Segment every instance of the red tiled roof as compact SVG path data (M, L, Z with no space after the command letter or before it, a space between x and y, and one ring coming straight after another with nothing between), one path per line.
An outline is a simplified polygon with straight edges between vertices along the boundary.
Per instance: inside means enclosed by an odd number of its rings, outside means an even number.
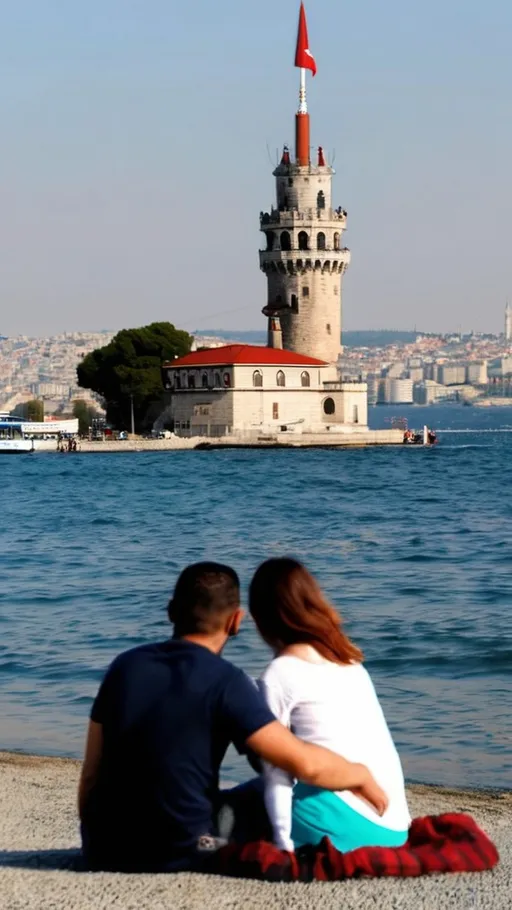
M241 365L268 365L327 366L326 362L321 360L286 350L254 345L233 344L190 353L173 361L167 362L164 366L171 368L191 367Z

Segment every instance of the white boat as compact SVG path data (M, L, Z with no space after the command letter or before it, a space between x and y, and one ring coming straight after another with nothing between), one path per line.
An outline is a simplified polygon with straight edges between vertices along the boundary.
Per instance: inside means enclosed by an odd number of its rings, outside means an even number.
M7 414L0 413L0 454L24 454L33 452L35 447L33 438L25 437L23 430L25 421Z
M8 438L0 437L0 454L27 454L35 451L34 440L22 438Z
M56 440L64 436L76 436L78 432L78 422L77 418L66 420L51 420L40 422L36 422L4 413L0 413L0 454L15 454L30 453L40 449L53 448Z

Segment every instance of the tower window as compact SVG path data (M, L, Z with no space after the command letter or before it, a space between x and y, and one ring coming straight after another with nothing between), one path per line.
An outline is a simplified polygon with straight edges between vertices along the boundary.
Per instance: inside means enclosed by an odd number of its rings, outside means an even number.
M291 298L291 306L292 312L297 313L299 312L298 301L297 295L292 293Z
M305 297L309 297L309 287L305 286L302 289L302 296Z
M276 377L276 382L277 386L281 387L285 387L286 386L286 382L285 375L283 371L278 371Z
M274 249L275 239L275 235L274 231L267 231L266 235L267 247L267 251L271 251Z
M323 251L325 251L326 247L326 237L325 233L321 232L319 232L317 236L317 249Z
M317 196L317 208L320 209L325 209L326 205L325 195L323 191L319 191L319 192Z
M255 370L253 374L253 386L259 388L263 387L263 377L262 373L258 370Z
M293 187L293 182L294 184L293 178L288 178L288 185L289 187Z
M309 239L308 235L306 231L300 231L298 237L298 242L299 250L309 250Z
M309 388L311 384L310 379L310 375L307 371L303 371L301 375L301 386Z
M280 238L280 245L282 251L291 251L291 239L289 231L282 231Z
M330 336L331 332L331 324L327 324L326 327L327 332Z
M335 414L335 403L332 398L328 398L324 400L323 406L324 414L329 416Z
M333 242L333 246L334 250L339 251L340 249L340 234L336 232L335 234L334 232Z

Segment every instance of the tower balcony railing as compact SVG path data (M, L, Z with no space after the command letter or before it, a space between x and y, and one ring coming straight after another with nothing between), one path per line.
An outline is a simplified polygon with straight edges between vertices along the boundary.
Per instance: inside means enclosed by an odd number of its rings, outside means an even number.
M267 262L281 262L291 260L295 261L299 259L306 260L320 261L333 260L349 263L351 258L351 252L349 248L345 247L337 249L327 247L321 250L315 249L301 249L295 247L289 250L282 250L278 249L268 250L260 250L260 258Z
M301 224L305 222L315 220L315 221L336 222L342 225L347 223L347 211L340 209L324 208L311 208L313 207L300 210L292 209L280 210L273 207L270 212L260 212L260 226L263 228L269 225L278 225L289 226L296 223Z

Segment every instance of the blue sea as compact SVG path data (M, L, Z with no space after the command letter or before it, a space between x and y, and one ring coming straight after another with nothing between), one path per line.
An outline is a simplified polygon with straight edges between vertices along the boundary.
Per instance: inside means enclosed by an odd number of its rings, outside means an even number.
M229 561L241 574L245 590L253 569L266 557L277 554L297 555L314 571L344 617L348 632L363 648L409 780L460 786L512 787L512 408L481 409L446 405L427 409L373 408L372 426L388 426L391 417L407 415L411 426L432 425L439 432L440 444L433 449L398 447L357 450L252 450L60 455L52 453L0 459L2 518L0 528L0 749L81 757L88 711L102 674L117 652L169 634L165 608L178 572L187 563L208 558ZM239 638L229 644L225 655L253 674L259 674L270 657L248 619ZM245 772L240 760L229 754L225 772L240 779Z

